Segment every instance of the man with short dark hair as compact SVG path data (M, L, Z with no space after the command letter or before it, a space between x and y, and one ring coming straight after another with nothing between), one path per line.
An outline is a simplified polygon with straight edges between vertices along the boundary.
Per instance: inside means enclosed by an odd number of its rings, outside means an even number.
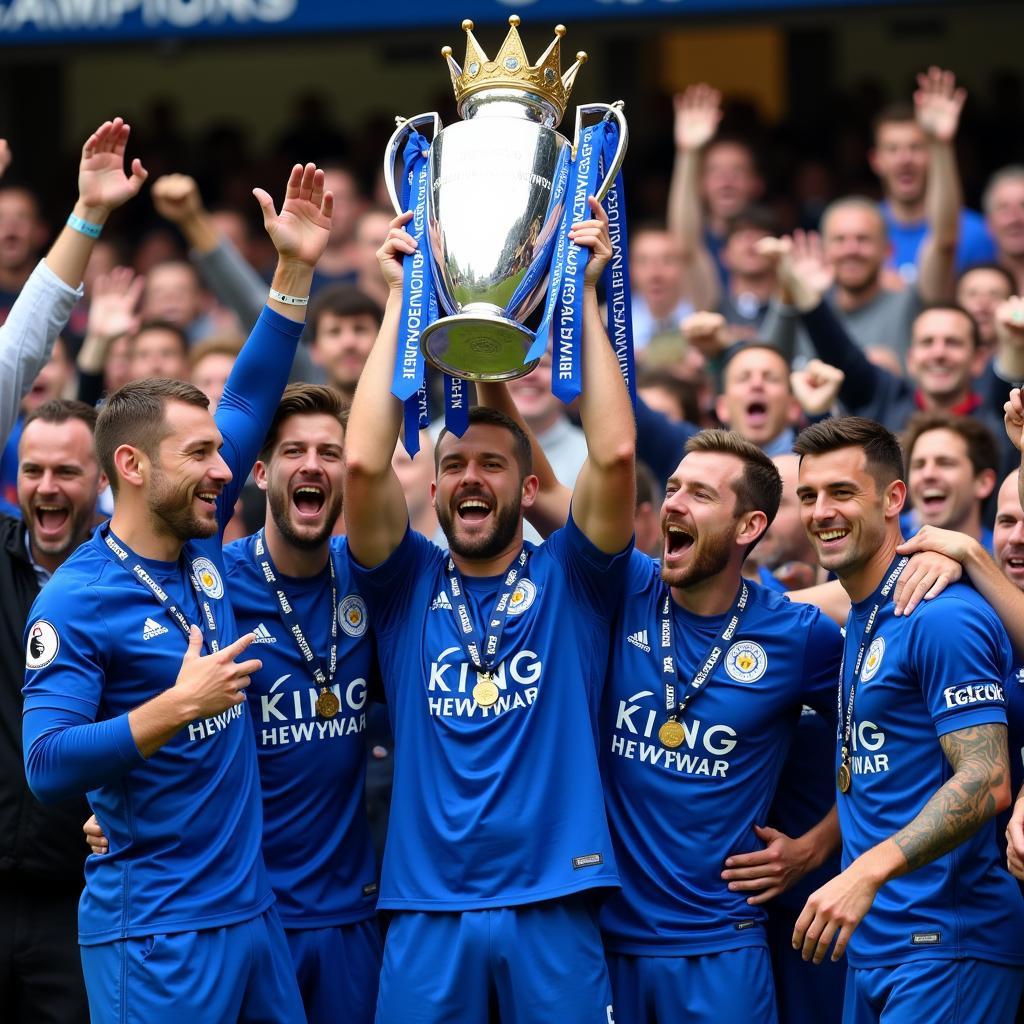
M662 561L633 552L625 600L616 622L601 724L606 796L623 889L609 897L601 918L613 984L616 1019L624 1024L671 1024L683 1005L694 1024L747 1020L767 1023L778 1020L762 905L822 862L838 842L833 811L795 840L765 826L768 808L803 705L809 704L831 720L841 643L838 627L816 610L741 579L742 564L775 517L783 485L774 464L760 449L737 434L712 429L693 436L668 486L661 511Z
M332 201L321 172L311 165L293 167L280 215L266 191L254 190L279 257L268 303L237 361L214 420L205 396L190 383L159 378L129 383L110 396L97 421L96 450L114 493L114 515L60 569L37 599L26 631L25 764L30 786L47 803L85 792L110 844L109 854L89 859L79 918L83 962L93 1024L123 1020L128 1005L139 1018L293 1022L304 1020L301 1001L260 851L262 831L255 748L246 718L245 687L259 660L235 661L256 637L239 634L225 585L221 535L284 387L301 331L312 270L326 242Z
M262 665L248 690L262 793L263 821L262 848L309 1024L337 1021L339 987L345 991L344 1017L351 1024L372 1024L383 945L376 917L377 874L365 803L367 698L369 686L379 673L364 600L357 593L346 553L347 539L332 536L341 512L344 465L344 412L340 396L329 387L290 385L277 407L253 473L258 487L266 493L266 527L225 548L226 582L240 631L252 632Z
M377 302L353 285L340 284L325 288L318 292L311 305L308 331L311 357L314 364L320 368L326 377L326 382L340 394L346 408L351 405L357 384L381 323L383 314Z
M995 437L983 423L975 419L938 412L923 412L914 415L909 422L903 440L903 447L907 454L907 485L913 508L905 526L909 534L925 524L965 533L982 543L987 550L991 550L992 535L983 522L983 507L995 488L1000 459Z
M391 290L382 329L367 362L351 411L346 448L345 504L350 558L379 643L382 673L398 755L379 906L394 912L387 936L377 1012L378 1024L436 1022L440 1006L451 1024L475 1024L497 1011L503 1020L578 1023L612 1020L611 993L590 890L616 884L595 743L596 707L607 661L609 627L625 573L633 522L635 431L628 395L599 316L595 285L611 255L606 213L590 198L591 219L573 225L569 239L591 251L585 268L580 411L590 453L576 483L569 520L537 548L522 539L523 508L533 507L538 489L527 435L513 419L477 406L461 439L445 430L435 447L434 501L450 552L413 533L392 459L401 424L401 405L389 394L402 304L402 262L417 246L405 229L409 214L396 218L378 258Z
M800 435L794 449L801 458L799 493L804 521L823 567L835 573L853 602L847 625L839 695L840 723L836 769L844 871L812 894L794 928L793 943L806 960L823 961L834 941L833 961L850 949L844 1020L847 1024L944 1019L956 1024L1012 1019L1024 980L1018 927L1024 905L1019 889L999 867L993 816L1010 804L1003 681L1010 666L1010 645L994 612L972 588L956 583L909 618L896 618L890 598L906 562L895 553L901 541L899 517L906 495L899 441L881 425L855 416L815 423Z

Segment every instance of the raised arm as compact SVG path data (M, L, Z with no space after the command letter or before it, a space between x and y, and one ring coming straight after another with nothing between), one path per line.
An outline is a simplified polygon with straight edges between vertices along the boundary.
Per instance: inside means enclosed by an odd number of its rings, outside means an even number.
M686 271L688 298L697 310L716 310L721 299L721 286L717 268L704 240L704 222L700 193L700 167L703 150L714 136L722 116L720 92L705 84L691 86L682 94L674 97L675 122L674 129L676 154L670 188L667 220L670 233L677 239Z
M481 404L502 412L516 422L530 439L533 471L539 482L537 494L533 504L524 510L525 517L545 540L551 533L565 525L569 513L572 491L558 480L542 447L520 413L506 385L500 382L477 382L476 387L478 400Z
M266 298L266 286L258 273L250 267L231 243L217 232L213 221L203 204L197 183L192 177L182 174L164 175L153 183L151 194L154 206L159 214L176 225L190 246L190 257L199 269L208 286L220 302L235 313L244 329L249 329L258 317Z
M64 282L74 288L79 287L96 239L111 213L138 193L148 175L138 158L133 159L128 176L124 170L125 151L131 127L118 117L101 125L85 142L80 159L78 185L79 195L69 219L45 259L47 266Z
M119 118L102 124L84 143L79 167L78 194L71 216L41 264L35 269L16 300L5 324L0 329L0 440L7 437L16 418L21 399L49 358L54 342L66 324L76 301L82 296L81 281L97 237L111 212L136 194L147 176L138 159L134 159L129 176L124 173L124 156L130 128Z
M215 415L224 439L224 454L234 477L217 502L222 529L233 513L234 501L249 474L284 389L304 323L312 273L328 241L334 196L324 189L324 173L311 163L292 167L283 204L279 214L269 194L260 188L252 190L263 211L264 225L279 255L269 298L234 365Z
M386 240L377 255L389 292L383 320L376 340L360 376L349 417L346 439L345 514L349 549L359 563L368 568L381 564L399 546L408 526L408 510L400 482L393 468L392 459L402 426L402 405L391 393L392 380L402 306L402 258L415 252L417 243L404 227L411 215L406 213L393 220Z
M76 361L80 376L102 377L111 344L124 335L135 333L140 321L138 308L145 282L144 275L137 275L128 267L116 267L108 274L99 275L95 280L90 298L89 313L85 337Z
M615 355L604 328L598 307L596 284L611 255L607 215L592 196L589 200L594 219L576 224L569 234L574 242L592 251L585 270L582 352L582 383L579 404L580 416L588 447L588 455L577 479L572 501L572 516L577 526L599 550L613 554L624 549L632 536L635 500L636 427L628 392Z
M954 73L932 66L927 73L917 75L918 88L913 95L917 122L928 138L929 164L925 198L925 210L929 230L919 256L918 292L925 302L947 301L953 298L955 291L954 273L962 195L954 145L966 91L956 86Z

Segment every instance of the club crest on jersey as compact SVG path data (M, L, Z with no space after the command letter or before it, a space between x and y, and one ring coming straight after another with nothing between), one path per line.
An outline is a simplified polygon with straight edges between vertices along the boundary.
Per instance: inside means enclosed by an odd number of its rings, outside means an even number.
M872 641L869 647L861 674L861 681L866 682L872 679L877 673L881 665L885 650L885 643L883 638L879 636Z
M338 608L338 618L339 624L346 634L354 638L358 638L366 632L367 626L367 612L365 603L361 597L353 593L340 600Z
M747 683L755 682L763 676L767 667L767 657L763 648L757 643L750 641L739 641L730 647L725 659L725 665L728 676L738 682Z
M193 561L193 569L200 586L205 594L212 599L220 599L224 593L223 583L216 567L210 559L205 557L200 557Z
M26 668L30 670L37 670L48 666L55 658L59 650L59 637L53 625L45 620L39 620L30 627L26 651Z
M508 615L518 615L526 611L534 602L537 592L536 586L530 579L523 579L518 582L509 600Z

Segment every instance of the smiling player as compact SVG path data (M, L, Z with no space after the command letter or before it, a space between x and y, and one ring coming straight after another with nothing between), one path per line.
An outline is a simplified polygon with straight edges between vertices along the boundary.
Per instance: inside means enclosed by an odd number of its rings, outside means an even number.
M373 1020L382 944L376 920L376 867L365 806L366 743L364 733L368 683L377 666L364 602L355 592L343 537L331 537L342 508L344 417L341 397L331 388L298 383L285 390L254 469L256 484L268 494L266 528L225 548L227 578L239 628L254 633L262 668L254 674L249 692L263 799L263 852L310 1024L337 1020L339 985L345 992L345 1019L352 1024L368 1024Z
M190 384L161 378L127 384L109 398L96 425L96 450L114 492L114 516L60 568L37 600L27 630L24 743L28 781L42 800L58 800L84 791L109 839L110 853L88 860L78 927L91 1016L97 1024L135 1018L157 1022L213 1020L299 1022L305 1018L260 850L261 820L259 786L244 689L260 661L235 662L254 638L239 634L224 584L221 536L283 390L302 326L311 273L327 242L332 202L321 172L311 165L293 167L280 215L266 192L255 190L279 258L268 304L239 356L214 419L205 396Z
M1022 985L1019 923L1024 907L1018 888L1000 867L992 819L1011 800L1003 683L1012 661L1006 635L991 609L972 588L956 583L908 618L896 618L890 597L907 561L895 553L900 542L899 517L906 494L900 448L894 436L874 421L849 416L816 424L800 434L794 449L801 458L798 492L804 523L815 544L821 566L837 574L853 603L847 626L839 703L841 717L836 765L844 871L811 896L795 926L793 946L820 963L835 940L834 960L850 949L844 1020L849 1024L942 1020L955 1024L1012 1019Z

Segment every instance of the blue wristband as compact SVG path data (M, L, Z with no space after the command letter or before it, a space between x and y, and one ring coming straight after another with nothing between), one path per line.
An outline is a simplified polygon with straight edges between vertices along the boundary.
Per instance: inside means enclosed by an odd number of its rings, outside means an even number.
M96 239L100 236L103 226L86 221L73 213L68 217L66 222L68 226L90 238Z

